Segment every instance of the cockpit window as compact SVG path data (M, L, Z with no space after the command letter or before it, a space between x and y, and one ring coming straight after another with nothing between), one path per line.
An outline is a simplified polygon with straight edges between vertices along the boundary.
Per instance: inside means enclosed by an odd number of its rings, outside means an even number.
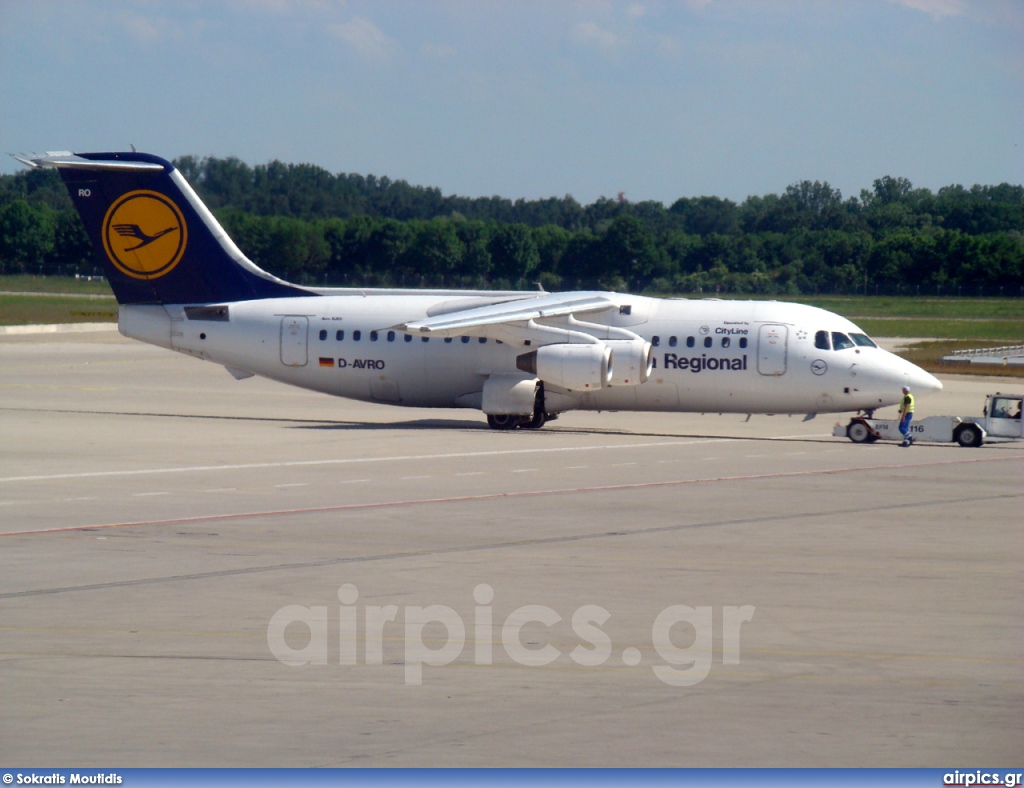
M860 333L851 333L849 336L857 346L864 347L878 347L867 335Z
M823 350L830 350L831 348L829 337L829 332L822 330L815 333L815 348Z
M838 351L854 347L854 344L848 336L840 332L832 332L832 341L834 350Z

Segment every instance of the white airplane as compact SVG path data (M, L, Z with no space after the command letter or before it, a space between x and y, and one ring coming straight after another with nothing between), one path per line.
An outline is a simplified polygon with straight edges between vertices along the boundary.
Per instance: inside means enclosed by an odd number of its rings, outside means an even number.
M941 382L920 368L880 348L852 322L828 311L799 304L759 301L661 299L611 292L460 291L299 287L274 277L247 260L171 162L135 151L115 153L54 153L18 160L30 166L57 168L85 225L119 304L119 329L122 335L223 365L239 380L256 375L345 398L417 407L482 409L492 429L538 428L561 413L575 409L642 411L795 414L872 411L901 401L904 384L918 393L940 390Z

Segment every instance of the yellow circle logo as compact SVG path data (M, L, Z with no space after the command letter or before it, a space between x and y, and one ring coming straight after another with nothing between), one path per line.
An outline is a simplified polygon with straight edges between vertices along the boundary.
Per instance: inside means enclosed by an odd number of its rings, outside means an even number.
M137 279L154 279L164 276L178 264L184 252L187 241L187 228L181 211L169 198L155 191L139 190L125 194L113 203L106 214L103 225L103 244L109 259L124 274Z

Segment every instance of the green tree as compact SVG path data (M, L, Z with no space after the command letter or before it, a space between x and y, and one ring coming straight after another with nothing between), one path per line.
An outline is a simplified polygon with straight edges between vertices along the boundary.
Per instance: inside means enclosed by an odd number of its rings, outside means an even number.
M413 241L406 253L406 268L419 277L419 285L444 287L449 281L453 273L461 264L464 248L456 230L455 224L449 219L435 219L420 224L416 230Z
M870 206L885 205L905 201L914 188L908 179L900 177L892 177L887 175L882 178L874 180L872 192L862 191L862 201Z
M290 280L301 280L306 270L306 264L309 256L306 223L290 217L278 216L268 220L267 248L266 253L268 270L283 278Z
M513 224L492 227L489 247L492 263L492 271L495 277L505 280L512 287L525 285L528 277L540 264L540 256L530 230L525 224Z
M573 234L558 225L544 225L533 230L532 234L538 253L539 262L537 268L539 274L549 274L548 283L553 284L555 280L549 277L558 277L564 257Z
M75 210L68 209L60 212L56 215L54 234L54 246L52 254L55 261L60 264L76 268L90 264L95 260L93 247L79 216Z
M200 178L196 186L211 208L230 206L243 210L251 209L253 190L253 170L234 156L226 159L206 159L197 173L192 162L183 162Z
M454 273L460 286L472 288L486 288L492 265L490 247L492 227L482 222L462 220L455 222L456 232L464 251Z
M55 223L52 212L46 209L36 210L26 200L18 199L0 208L0 259L5 260L7 272L24 273L29 267L43 263L53 250L55 241Z
M217 211L215 215L227 233L247 258L260 267L271 270L274 264L271 254L271 220L264 217L258 217L233 208Z
M625 279L628 287L635 292L643 290L655 275L662 272L662 256L651 235L644 226L635 216L626 216L616 217L599 243L596 260L598 264L596 271L597 278L606 281L615 276Z
M368 241L368 258L373 269L395 281L405 281L404 263L413 240L413 232L410 224L392 219L386 219L375 226Z
M696 198L680 198L670 207L669 212L677 217L680 229L689 234L705 236L713 233L726 234L734 232L738 229L739 215L736 204L731 201L711 196L704 196Z

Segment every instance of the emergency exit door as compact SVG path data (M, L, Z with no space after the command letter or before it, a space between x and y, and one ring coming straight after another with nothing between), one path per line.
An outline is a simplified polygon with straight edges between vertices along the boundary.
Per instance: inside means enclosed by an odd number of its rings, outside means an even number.
M308 318L304 316L287 316L282 318L280 336L280 355L282 363L287 366L296 367L301 367L306 365L308 361L307 343L308 339Z

